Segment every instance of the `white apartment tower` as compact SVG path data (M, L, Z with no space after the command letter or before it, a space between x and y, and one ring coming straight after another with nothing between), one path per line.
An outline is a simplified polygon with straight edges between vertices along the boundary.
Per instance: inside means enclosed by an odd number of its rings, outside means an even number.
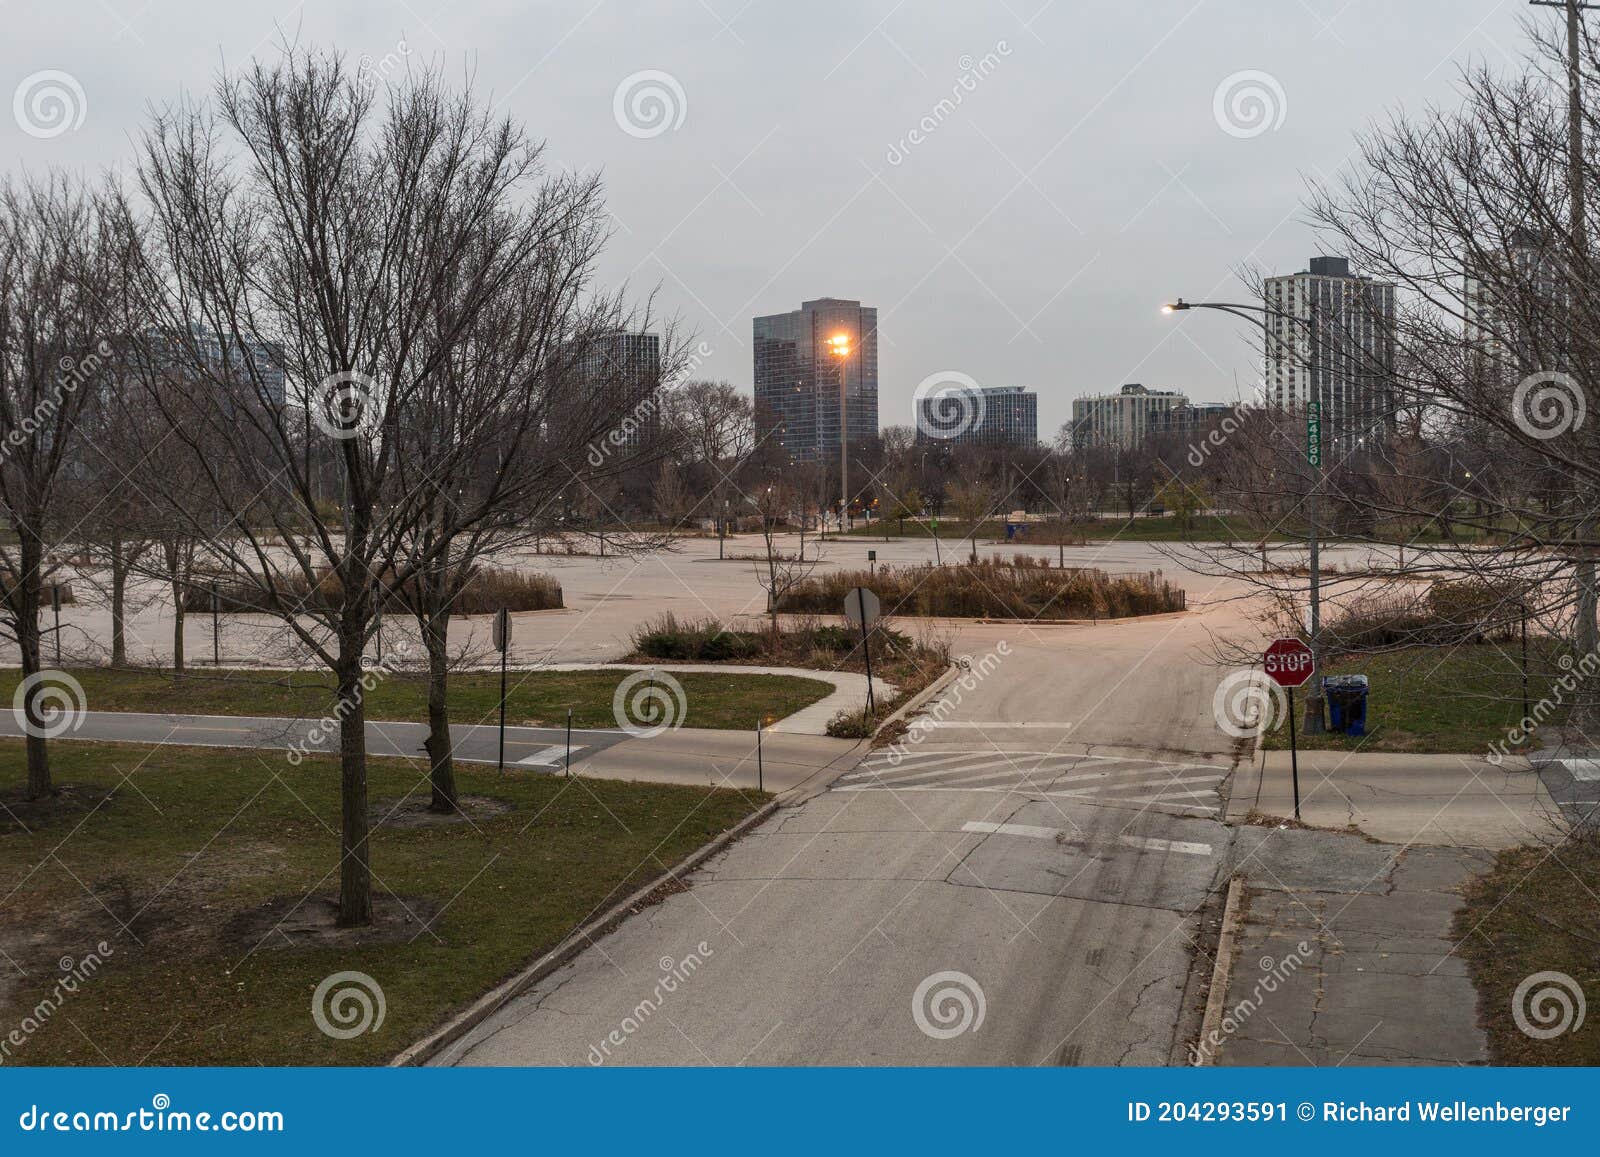
M1383 436L1395 422L1393 393L1395 286L1351 274L1345 257L1312 257L1307 270L1265 280L1265 400L1269 406L1301 412L1311 400L1320 402L1327 450L1335 454L1355 449L1355 442Z

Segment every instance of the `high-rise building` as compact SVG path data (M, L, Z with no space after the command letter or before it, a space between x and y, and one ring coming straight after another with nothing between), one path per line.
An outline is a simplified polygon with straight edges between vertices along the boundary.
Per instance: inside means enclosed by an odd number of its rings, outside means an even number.
M849 444L860 445L872 441L878 432L877 311L855 300L822 298L805 302L794 312L753 318L754 397L758 442L771 438L795 461L833 461L839 455L841 374L843 381ZM832 353L831 338L846 336L851 353L841 360Z
M1559 251L1533 231L1517 230L1501 246L1488 247L1468 263L1464 273L1464 325L1467 342L1477 356L1479 369L1509 383L1537 370L1559 370L1569 361L1565 343L1565 295L1559 273Z
M1335 453L1355 448L1354 443L1382 434L1393 426L1395 400L1393 395L1395 286L1350 273L1348 259L1340 257L1312 257L1307 270L1265 280L1265 399L1268 405L1287 410L1304 410L1309 401L1320 402L1324 435Z
M1016 446L1034 446L1038 440L1037 412L1038 398L1036 392L1017 386L959 390L952 394L933 394L915 399L916 440L920 443L943 442L955 445Z
M1123 385L1118 393L1074 398L1072 412L1072 444L1077 449L1110 446L1131 449L1143 443L1150 435L1162 432L1169 427L1168 412L1189 405L1189 399L1178 390L1151 390L1139 383Z
M618 403L612 411L627 418L610 437L613 450L634 449L649 442L659 430L661 421L659 409L661 369L660 338L657 334L614 331L588 338L581 349L572 351L571 372L582 390L607 391ZM561 415L558 411L552 416L558 421Z

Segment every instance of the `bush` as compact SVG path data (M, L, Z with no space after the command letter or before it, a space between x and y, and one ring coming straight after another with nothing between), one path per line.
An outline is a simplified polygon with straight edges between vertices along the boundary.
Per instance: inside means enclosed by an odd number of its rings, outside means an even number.
M503 608L514 612L561 608L563 604L562 587L553 577L542 574L481 567L470 576L451 608L458 615L488 615ZM211 584L216 583L221 609L226 612L271 611L273 602L264 597L256 581L220 574L214 576L199 572L185 591L182 602L185 612L208 613L211 608ZM339 579L326 569L318 573L313 604L312 588L302 573L278 576L279 601L290 605L303 604L326 608L336 606L343 590ZM406 589L389 590L384 609L389 613L410 613Z
M840 572L809 578L790 590L778 604L779 612L839 614L847 591L863 585L878 593L885 615L958 617L1065 618L1117 618L1184 610L1184 591L1164 580L1160 573L1112 577L1096 569L1051 567L1048 559L1019 554L1009 563L990 560L950 567L931 566L879 567L875 574L867 571Z
M726 630L714 619L680 622L669 612L647 622L635 631L633 638L634 652L647 657L680 662L723 662L751 658L762 650L761 636L755 633Z
M1519 603L1523 592L1516 584L1471 578L1436 582L1423 597L1409 592L1385 592L1352 599L1325 623L1325 644L1334 652L1370 652L1417 645L1440 646L1509 641L1516 636L1520 620Z

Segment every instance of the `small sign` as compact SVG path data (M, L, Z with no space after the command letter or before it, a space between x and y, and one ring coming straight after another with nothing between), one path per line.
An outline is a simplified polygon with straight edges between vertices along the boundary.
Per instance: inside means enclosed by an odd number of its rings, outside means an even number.
M876 562L876 551L869 549L867 553L868 561L871 562Z
M1313 466L1321 466L1321 446L1320 429L1321 407L1319 402L1313 401L1308 403L1307 412L1307 456L1309 464Z
M1264 653L1263 664L1265 673L1279 685L1286 688L1300 687L1310 679L1314 668L1314 653L1303 641L1293 638L1282 638L1271 643Z
M859 628L864 628L873 624L880 616L881 605L878 596L868 588L857 587L848 592L844 599L843 614L850 623Z
M508 651L512 636L512 624L508 610L502 609L496 612L493 623L493 647L504 656Z

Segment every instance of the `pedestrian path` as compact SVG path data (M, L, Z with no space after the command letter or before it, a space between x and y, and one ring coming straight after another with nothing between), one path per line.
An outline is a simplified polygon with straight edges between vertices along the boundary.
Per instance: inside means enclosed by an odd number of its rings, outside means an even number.
M1219 788L1229 769L1214 765L1068 753L988 748L984 750L959 751L936 749L907 752L891 749L874 753L834 785L837 791L895 790L900 791L962 790L1020 794L1137 805L1157 804L1210 818L1221 815Z

